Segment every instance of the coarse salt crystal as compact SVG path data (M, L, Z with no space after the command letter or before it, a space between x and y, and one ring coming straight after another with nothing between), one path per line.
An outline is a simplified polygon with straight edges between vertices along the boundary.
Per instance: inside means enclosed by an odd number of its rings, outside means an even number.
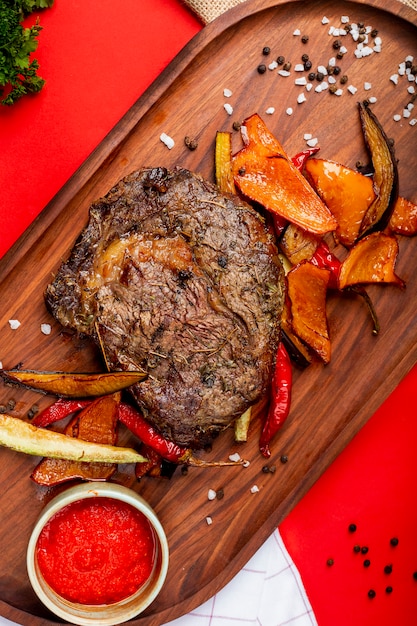
M416 82L417 78L413 74L409 74L408 77L408 81L411 82Z
M271 115L275 112L275 108L273 107L268 107L265 112L266 114Z
M413 62L414 58L412 55L408 55L405 59L406 63L407 61L412 62Z
M259 492L259 487L257 485L253 485L250 490L252 492L250 493L255 493Z
M417 118L412 118L414 119L411 119L409 123L411 127L412 126L415 126L417 123Z
M329 23L331 21L325 16L324 15L321 21L322 24L324 25Z
M354 53L356 58L358 58L358 59L363 57L362 50L358 48L354 51Z
M295 29L293 33L294 36L299 36L301 33L300 29Z
M377 98L374 96L372 96L368 98L369 103L372 104L376 103L377 102Z
M306 91L309 91L307 92L311 91L312 87L313 89L313 84L311 83L307 83L306 87Z
M380 53L382 50L382 49L381 45L374 45L373 47L373 51L376 53Z
M0 362L0 369L3 369L3 365L1 361Z
M378 46L381 46L382 45L382 41L381 37L377 36L374 40L374 44Z
M306 133L303 135L303 139L306 141L310 139L312 139L312 134L310 133Z
M41 332L46 335L52 334L51 333L51 325L47 323L42 323L40 329L41 327Z
M327 75L328 71L327 73L327 68L325 66L321 65L319 65L317 69L317 71L323 74L323 75Z
M342 16L341 17L341 23L345 24L348 23L349 23L349 16L344 15Z
M335 27L333 26L331 26L328 31L328 35L330 36L334 35L335 31Z
M304 93L302 93L298 95L297 99L297 103L300 104L306 101L307 99Z
M343 95L343 89L339 88L334 92L334 95L339 96Z
M347 36L348 32L345 29L341 28L339 30L339 36Z
M312 138L308 140L306 142L309 147L314 148L317 144L318 142L318 138Z
M398 69L398 74L402 76L405 75L406 69L405 62L403 62L399 64Z
M172 149L174 147L175 143L173 139L165 133L163 133L160 135L160 139L162 143L164 143L168 149Z
M19 320L15 319L10 319L9 322L10 327L12 330L16 330L21 324L21 322Z
M410 94L414 94L415 92L415 87L412 85L407 88L407 92Z
M229 89L225 88L223 91L223 95L226 97L231 97L233 92Z
M288 107L286 110L286 114L288 115L292 115L293 111L293 108L292 107Z
M279 70L278 73L280 76L286 77L290 76L290 71L284 70Z
M408 118L411 117L411 111L407 109L404 109L403 112L403 116L404 118Z
M229 460L233 462L238 462L242 459L241 458L240 454L236 452L235 454L229 455Z
M206 520L207 525L211 525L213 522L212 518L209 515L208 517L207 515Z
M336 59L335 57L331 57L329 60L328 64L331 68L332 67L336 66Z
M224 106L225 111L229 114L227 115L232 115L233 111L233 108L229 103L225 103Z
M347 49L345 46L342 46L339 51L340 51L341 54L346 54L348 50Z
M333 28L332 34L336 37L338 37L340 33L340 29L335 27L336 28Z
M414 107L415 106L413 102L409 102L411 103L408 103L406 108L411 111Z
M331 75L328 78L328 83L331 84L335 84L337 81L335 77Z
M401 120L401 115L397 114L396 113L393 117L393 120L396 121L396 122Z
M372 84L368 82L365 82L364 85L364 89L366 90L370 90L372 88Z
M272 71L273 70L274 70L278 67L278 63L275 61L271 62L268 66L268 69Z
M350 93L354 95L355 93L356 95L357 89L354 85L349 85L348 88L347 88Z
M359 32L352 29L351 33L352 39L356 42L359 38Z
M294 71L299 72L303 72L304 70L305 69L303 64L296 64L294 67Z
M246 468L249 467L250 463L250 461L248 460L244 460L242 464L242 467Z
M212 500L216 499L216 491L212 489L209 489L207 494L208 500L212 501Z
M399 78L398 74L394 74L390 76L390 81L394 83L396 86L398 83Z
M304 77L299 78L295 79L294 84L300 86L305 86L307 83L307 79Z

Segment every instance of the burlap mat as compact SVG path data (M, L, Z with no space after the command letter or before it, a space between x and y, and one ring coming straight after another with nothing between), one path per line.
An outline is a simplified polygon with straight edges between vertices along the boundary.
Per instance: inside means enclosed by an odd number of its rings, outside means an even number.
M229 9L238 5L246 0L184 0L185 3L196 13L205 24L210 22ZM401 1L415 10L417 10L417 0L399 0Z

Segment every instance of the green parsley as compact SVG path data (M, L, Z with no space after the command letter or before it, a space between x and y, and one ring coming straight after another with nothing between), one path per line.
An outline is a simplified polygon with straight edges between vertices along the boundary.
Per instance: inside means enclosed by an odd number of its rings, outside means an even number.
M54 0L0 0L0 102L4 105L12 105L24 95L39 92L46 81L38 75L39 64L36 59L30 59L30 54L37 50L39 33L42 29L38 19L32 27L23 27L22 22L29 15L37 10L52 7Z

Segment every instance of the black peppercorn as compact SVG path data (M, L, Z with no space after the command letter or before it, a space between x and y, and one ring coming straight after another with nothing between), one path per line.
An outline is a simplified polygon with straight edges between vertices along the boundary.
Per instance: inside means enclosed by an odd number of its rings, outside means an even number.
M377 29L373 29L370 34L371 34L371 37L374 38L378 36L378 31Z
M266 72L266 68L267 69L265 64L260 64L259 66L258 64L257 70L259 74L264 74Z
M184 140L184 142L187 147L190 151L194 151L198 146L198 142L194 139L192 139L188 136L186 136Z
M329 92L330 94L334 94L336 93L338 88L337 87L337 86L333 84L332 85L331 84L329 88Z
M309 55L305 53L304 53L301 58L301 59L303 62L304 63L308 61L309 59Z
M246 173L246 171L244 167L240 167L242 168L239 168L238 173L240 176L244 176Z
M310 74L309 72L308 78L310 81L314 81L316 79L316 75L315 72L311 72Z
M337 65L333 67L333 74L335 75L339 75L341 71L341 68Z
M309 60L308 60L304 62L304 69L305 71L309 71L310 70L312 66L312 62Z
M280 458L281 463L284 464L288 462L288 456L284 455L283 454Z
M317 71L316 76L317 81L321 82L324 78L324 74L322 72L318 72Z
M262 51L262 54L265 56L269 55L271 51L270 48L271 47L265 46Z
M236 121L234 121L232 126L235 131L239 131L241 128L241 123Z
M338 50L341 48L342 44L340 40L338 39L333 42L333 49Z
M309 39L309 36L307 35L303 35L301 38L302 43L308 43Z
M340 80L341 84L344 84L348 82L348 77L347 75L343 75Z
M224 495L224 490L225 489L221 488L216 491L216 499L219 500L223 499Z

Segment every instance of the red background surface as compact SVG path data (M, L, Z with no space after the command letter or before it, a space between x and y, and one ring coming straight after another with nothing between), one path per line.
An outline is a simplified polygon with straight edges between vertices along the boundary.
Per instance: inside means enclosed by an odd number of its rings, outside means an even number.
M26 98L11 108L0 107L0 257L8 250L65 182L177 53L203 26L179 0L103 0L99 3L56 0L54 7L41 14L42 31L37 56L41 66L40 74L48 81L44 90L34 97ZM282 536L300 572L320 626L415 626L417 622L417 582L411 575L417 568L417 514L416 491L417 461L417 424L415 403L417 379L416 366L281 525ZM354 543L369 546L370 568L363 567L364 556L353 553ZM356 523L358 529L353 536L347 530L349 523ZM389 539L394 536L399 538L398 547L390 547ZM371 587L378 593L372 601L366 594ZM384 574L383 567L392 563L393 574ZM389 596L384 590L388 584L394 588ZM332 568L325 564L329 558L335 559Z

